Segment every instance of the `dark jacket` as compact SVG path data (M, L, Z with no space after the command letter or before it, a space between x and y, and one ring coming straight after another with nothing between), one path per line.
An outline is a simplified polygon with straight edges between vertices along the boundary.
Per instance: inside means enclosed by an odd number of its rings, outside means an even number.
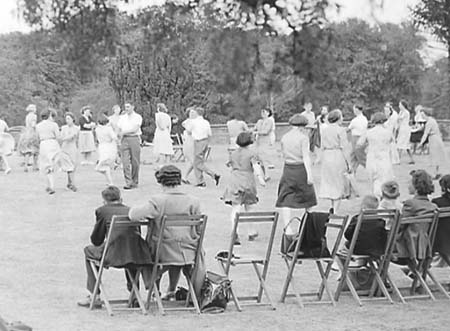
M450 219L446 218L444 219L440 219L438 225L434 244L433 249L434 252L438 252L442 254L450 255ZM444 195L440 197L434 199L431 201L439 207L439 208L450 207L450 195Z
M327 247L326 234L326 225L329 220L329 214L321 212L309 212L307 215L305 227L304 237L302 241L301 250L305 256L312 257L327 257L331 255Z
M385 228L385 223L384 219L368 220L363 219L353 253L359 255L369 255L378 257L384 254L387 240L387 232ZM345 231L344 236L349 241L345 244L348 249L353 237L359 215L354 215L351 220Z
M110 245L105 260L106 266L118 267L122 267L130 264L139 265L147 264L151 263L151 258L150 249L147 243L141 236L139 228L120 228L112 231ZM107 225L111 220L114 215L128 215L129 209L130 208L121 203L104 205L95 211L96 219L96 223L91 235L91 242L96 246L104 247L108 229Z
M409 224L400 228L396 246L399 258L423 259L431 256L431 252L428 249L430 242L427 234L429 225L427 224ZM402 217L408 217L425 215L433 213L438 208L434 203L430 202L427 196L415 196L413 199L405 200L402 211Z

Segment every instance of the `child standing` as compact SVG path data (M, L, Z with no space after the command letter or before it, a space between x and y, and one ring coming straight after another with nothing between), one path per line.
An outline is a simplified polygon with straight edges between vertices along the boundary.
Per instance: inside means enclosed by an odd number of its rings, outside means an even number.
M253 143L252 134L249 132L242 132L237 137L236 142L238 149L231 153L229 161L227 164L232 169L230 181L228 183L222 198L226 204L230 204L232 207L232 211L230 217L232 229L233 228L236 214L237 213L241 212L243 205L245 211L250 211L253 205L258 202L257 192L254 171L253 163L259 161L256 152L248 147ZM255 240L258 235L257 231L253 228L249 230L248 240L251 241ZM240 241L238 237L235 240L235 245L240 245Z

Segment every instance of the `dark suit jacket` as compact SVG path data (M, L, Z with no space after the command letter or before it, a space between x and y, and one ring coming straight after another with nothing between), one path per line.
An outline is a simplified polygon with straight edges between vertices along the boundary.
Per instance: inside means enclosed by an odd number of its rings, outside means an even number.
M105 258L105 262L106 266L121 267L132 264L135 265L151 264L151 258L150 249L147 243L141 236L139 228L128 228L126 229L120 228L112 231L110 246ZM91 242L96 246L104 247L110 221L114 215L128 215L129 207L121 203L117 204L110 204L100 207L95 211L96 219L96 223L91 235Z
M400 228L396 246L399 258L412 258L423 259L432 255L428 249L430 242L427 233L429 225L425 224L411 224ZM405 200L402 211L402 217L407 217L424 215L432 213L438 208L434 203L430 202L427 196L415 196L413 199Z
M450 255L450 219L446 218L448 219L443 219L439 220L434 244L433 251L442 254ZM434 199L431 201L439 207L450 207L450 195L444 195L440 197Z
M387 232L385 228L385 223L384 219L368 220L363 219L361 225L354 249L354 254L363 255L369 255L378 257L384 254L387 240ZM346 229L344 235L348 242L345 244L348 249L353 237L359 215L354 215Z

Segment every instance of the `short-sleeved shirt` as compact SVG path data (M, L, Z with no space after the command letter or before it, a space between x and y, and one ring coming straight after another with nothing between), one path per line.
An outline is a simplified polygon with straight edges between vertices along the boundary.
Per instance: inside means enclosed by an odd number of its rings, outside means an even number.
M121 115L117 123L117 125L122 132L124 132L125 137L126 136L138 136L142 134L141 128L142 122L142 117L139 113L134 112L130 114L125 114ZM139 127L136 130L135 127Z
M197 141L209 138L212 134L210 125L208 121L206 120L201 116L199 116L188 123L186 128L191 134L194 140L198 140Z
M314 127L315 125L315 116L314 112L310 111L304 111L299 115L305 116L307 118L308 122L307 126L310 127Z
M309 138L304 134L296 129L292 129L283 136L281 140L282 150L286 165L287 164L302 164L304 159L303 150L309 150Z
M356 116L356 117L352 119L348 127L351 131L352 136L362 136L366 134L367 129L368 125L368 121L366 117L362 114L361 114Z
M235 119L234 119L227 122L227 125L229 136L232 137L236 138L240 133L248 130L247 124L243 121L239 121Z
M2 133L8 130L8 126L6 122L5 121L0 119L0 133Z

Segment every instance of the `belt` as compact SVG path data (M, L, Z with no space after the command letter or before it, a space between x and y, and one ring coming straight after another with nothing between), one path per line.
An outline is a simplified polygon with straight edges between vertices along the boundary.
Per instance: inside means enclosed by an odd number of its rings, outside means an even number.
M123 135L123 138L126 138L139 137L139 135Z
M43 139L40 139L40 142L50 140L56 140L56 138L47 138Z
M209 138L204 138L202 139L194 139L194 141L198 142L203 141L208 139Z

